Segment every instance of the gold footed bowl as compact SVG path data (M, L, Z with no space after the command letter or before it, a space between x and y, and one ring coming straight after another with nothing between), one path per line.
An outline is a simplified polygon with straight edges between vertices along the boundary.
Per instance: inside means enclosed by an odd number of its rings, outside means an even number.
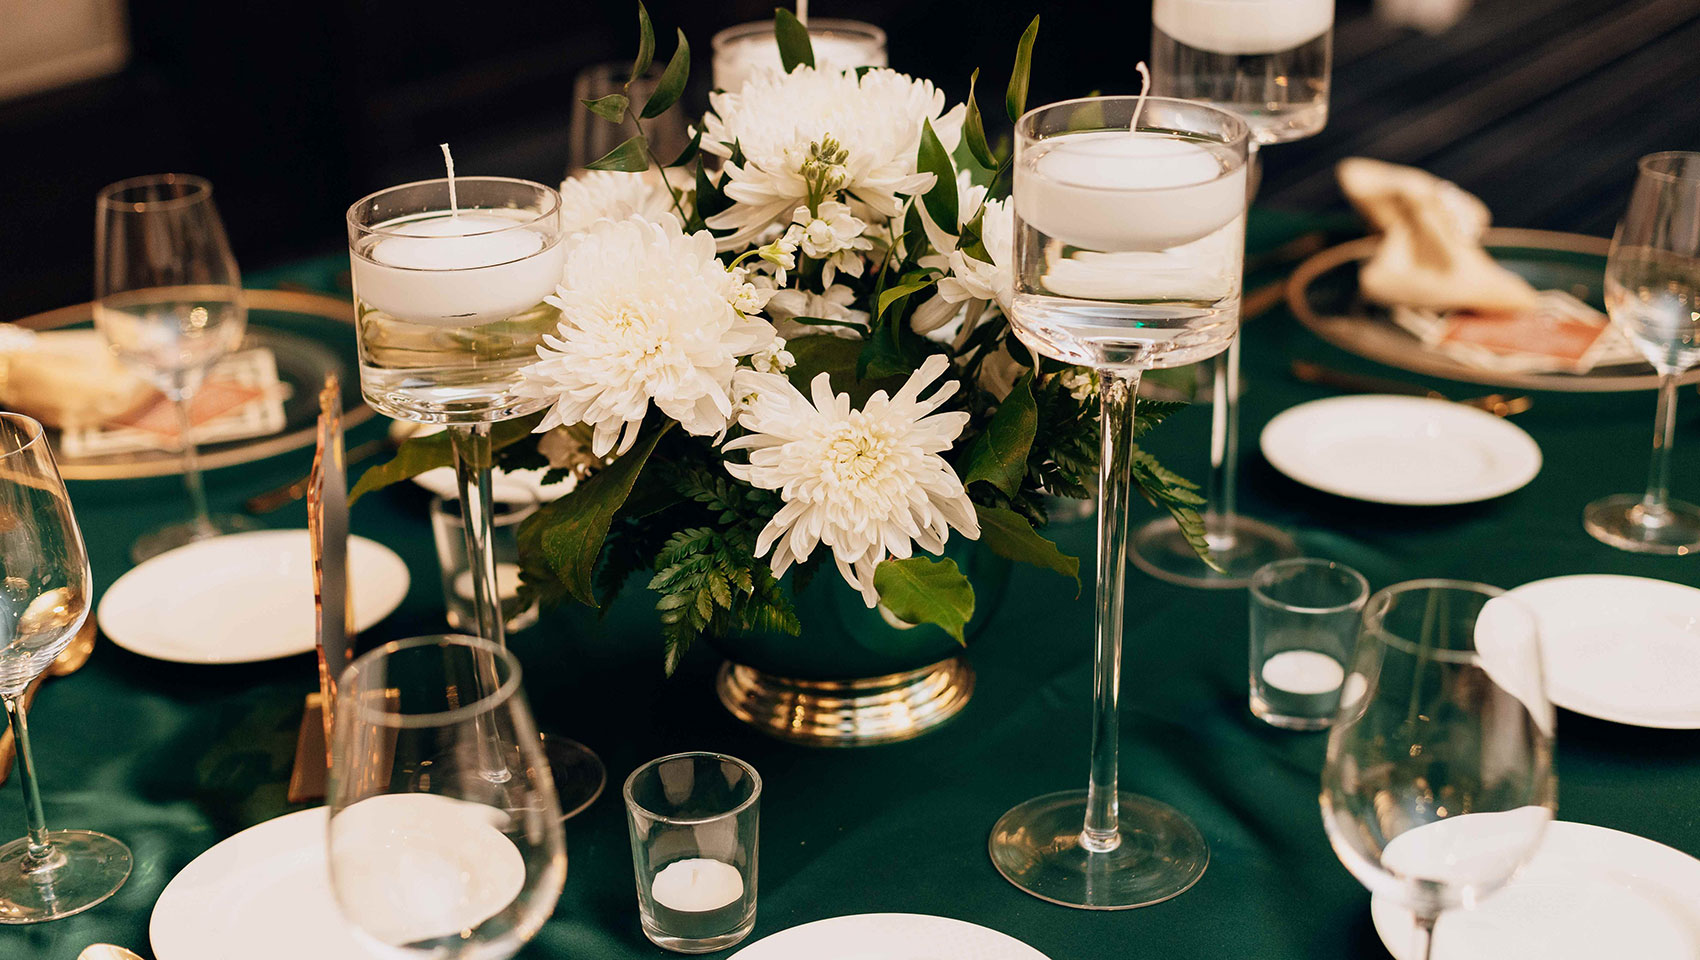
M966 706L974 688L974 674L965 657L959 655L919 669L873 677L845 680L809 680L777 676L731 662L723 664L715 681L720 702L738 719L778 738L807 745L844 747L896 742L916 737L951 719Z

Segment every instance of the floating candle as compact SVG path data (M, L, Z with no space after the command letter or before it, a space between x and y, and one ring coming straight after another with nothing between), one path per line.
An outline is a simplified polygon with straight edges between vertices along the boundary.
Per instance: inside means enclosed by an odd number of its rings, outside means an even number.
M721 909L739 900L744 894L743 877L736 867L718 860L707 858L691 858L670 863L655 875L650 892L657 903L672 910L688 913L699 913Z
M717 89L735 92L741 90L747 81L759 71L781 71L782 65L773 22L742 24L722 31L713 40L713 86ZM884 32L870 24L847 20L818 20L808 27L816 68L844 70L867 66L884 68L888 63Z
M1339 689L1345 678L1344 670L1338 661L1327 654L1308 650L1287 650L1269 657L1264 663L1261 671L1262 679L1271 686L1290 693L1304 695L1324 694Z
M1014 192L1018 216L1045 235L1069 245L1100 251L1162 250L1207 237L1242 214L1245 206L1244 164L1225 174L1230 155L1205 142L1148 132L1099 131L1055 136L1041 143L1016 167Z
M1154 0L1153 23L1159 30L1185 45L1215 53L1238 55L1270 54L1290 50L1318 37L1332 27L1334 16L1334 0Z
M546 250L546 236L525 226L538 214L519 210L481 210L453 216L449 211L436 211L379 224L372 241L351 255L355 291L360 300L400 320L436 326L472 326L507 319L539 304L560 283L565 251L559 243Z

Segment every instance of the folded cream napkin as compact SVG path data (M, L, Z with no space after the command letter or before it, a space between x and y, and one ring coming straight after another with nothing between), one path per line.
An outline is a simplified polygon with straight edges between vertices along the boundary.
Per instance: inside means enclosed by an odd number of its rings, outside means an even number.
M1452 183L1415 168L1363 158L1348 158L1337 165L1337 178L1347 198L1382 236L1382 242L1360 272L1360 288L1367 299L1386 305L1443 310L1513 311L1530 309L1537 304L1538 292L1517 274L1497 264L1479 243L1491 220L1487 207L1477 198Z
M140 407L153 393L152 387L126 369L108 349L101 335L91 330L37 332L9 324L0 324L0 407L30 415L60 430L91 427Z

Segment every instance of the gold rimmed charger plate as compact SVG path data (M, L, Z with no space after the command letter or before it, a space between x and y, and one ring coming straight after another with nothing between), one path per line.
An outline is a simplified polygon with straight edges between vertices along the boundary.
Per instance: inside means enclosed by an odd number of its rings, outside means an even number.
M367 421L375 414L360 398L356 365L353 303L347 298L300 291L246 290L249 325L242 347L268 347L276 356L280 381L291 389L285 401L285 428L271 435L203 445L199 449L202 468L209 469L243 464L314 445L317 410L316 396L327 374L336 373L344 389L345 428ZM51 431L62 476L74 480L126 479L175 475L183 470L177 451L153 450L85 458L66 457L57 442L57 431ZM92 323L93 303L81 303L17 320L19 325L39 331L66 328Z
M1287 284L1288 307L1306 328L1336 347L1365 358L1418 374L1514 389L1580 392L1628 391L1657 388L1659 375L1645 362L1599 365L1586 374L1491 371L1468 365L1426 345L1394 322L1388 309L1364 300L1358 290L1358 265L1375 251L1380 238L1365 237L1324 250L1302 263ZM1500 264L1527 278L1537 289L1561 289L1603 311L1603 271L1610 243L1606 239L1569 233L1513 228L1491 228L1482 243ZM1683 376L1683 383L1700 382L1700 369Z

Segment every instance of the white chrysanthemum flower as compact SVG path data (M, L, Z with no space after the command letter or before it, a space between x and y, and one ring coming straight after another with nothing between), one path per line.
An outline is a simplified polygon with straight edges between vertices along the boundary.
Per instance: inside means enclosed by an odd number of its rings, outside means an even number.
M636 215L654 223L672 210L674 195L660 172L650 169L639 173L611 171L586 171L567 178L560 186L562 231L567 235L582 232L601 219L623 219Z
M712 228L736 231L720 241L722 249L736 248L810 199L810 181L826 186L828 197L844 192L857 204L856 215L865 220L892 218L902 209L898 196L922 194L933 185L933 174L916 172L916 160L923 122L929 120L946 151L955 149L965 112L962 104L945 114L945 96L930 83L882 67L863 74L800 67L787 74L764 74L750 80L740 91L711 94L712 112L705 117L701 150L730 160L736 143L745 162L724 167L730 179L725 192L734 205L707 221Z
M959 208L962 224L967 224L982 212L981 241L992 259L990 263L968 255L957 247L957 236L940 229L922 205L917 204L930 243L937 252L921 259L921 265L946 273L938 282L936 295L916 309L911 324L917 332L926 333L942 327L960 312L964 303L974 301L996 302L1007 314L1013 298L1013 212L1006 201L985 201L985 188L971 185L965 172L959 179Z
M812 326L796 322L796 317L817 318L867 326L871 315L866 311L852 308L856 298L854 291L848 286L837 284L818 294L794 288L778 290L768 301L766 309L781 336L789 338L811 334L828 333L842 337L853 338L859 336L856 331L840 325Z
M829 375L822 373L811 382L812 404L783 376L740 370L735 388L740 396L754 395L741 409L737 422L751 433L725 444L724 450L750 450L748 464L726 463L729 473L759 488L781 491L784 504L758 537L755 554L762 557L771 549L773 574L780 577L795 562L806 560L819 543L831 549L840 574L873 608L879 600L874 585L875 568L887 558L910 558L914 546L939 555L952 528L975 540L980 534L975 512L958 477L943 457L970 419L966 412L935 412L960 386L949 380L925 400L919 394L949 367L947 359L935 353L915 371L894 397L877 391L859 411L851 409L849 396L832 392Z
M548 301L563 312L556 336L546 336L538 351L540 360L524 368L518 394L554 401L537 431L580 422L593 425L592 452L598 457L629 450L651 403L695 436L723 434L733 413L730 390L738 359L762 349L776 334L768 321L743 315L733 308L741 281L716 258L713 239L706 230L686 236L675 219L664 213L658 223L638 217L599 221L569 243L561 285Z

